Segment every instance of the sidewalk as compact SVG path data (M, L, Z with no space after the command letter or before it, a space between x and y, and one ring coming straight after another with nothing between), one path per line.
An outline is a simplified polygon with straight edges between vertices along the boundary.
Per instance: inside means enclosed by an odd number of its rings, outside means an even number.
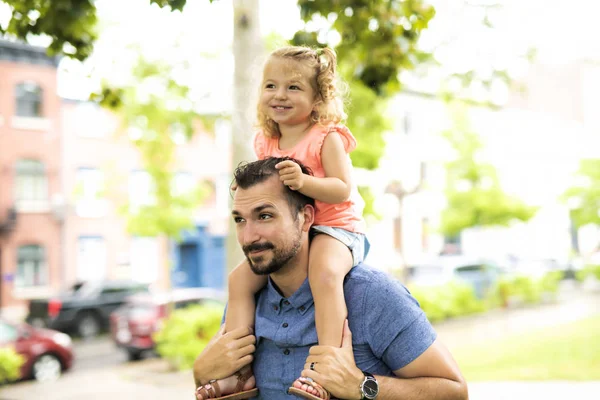
M597 400L600 396L600 382L495 382L478 382L469 384L469 400L562 400L566 399L581 400Z
M166 363L162 359L149 359L135 364L126 364L118 368L106 370L94 370L83 372L73 371L64 375L58 381L44 384L29 381L10 385L0 390L0 400L30 400L34 399L53 400L137 400L192 399L194 387L191 372L165 372Z
M567 284L561 287L558 303L552 303L508 310L494 310L481 315L477 315L459 318L434 324L440 340L451 350L455 348L500 338L561 325L583 319L600 314L600 293L582 293L578 287Z

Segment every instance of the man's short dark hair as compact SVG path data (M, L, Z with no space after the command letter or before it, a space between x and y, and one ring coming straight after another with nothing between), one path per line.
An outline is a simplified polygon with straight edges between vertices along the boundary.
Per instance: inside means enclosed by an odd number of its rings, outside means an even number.
M263 182L273 176L279 176L279 171L274 167L279 163L287 160L292 161L299 165L303 173L309 175L313 175L311 169L302 164L300 161L290 157L269 157L262 160L240 164L234 172L234 180L238 187L242 189L246 189L255 185ZM297 191L292 190L288 187L282 184L284 193L292 211L300 212L305 206L309 204L314 207L315 203L313 199Z

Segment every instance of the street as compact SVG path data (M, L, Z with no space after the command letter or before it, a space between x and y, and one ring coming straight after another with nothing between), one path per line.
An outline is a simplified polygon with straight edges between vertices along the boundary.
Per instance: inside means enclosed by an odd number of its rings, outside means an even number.
M74 340L75 361L73 371L82 372L97 369L105 369L121 365L127 361L125 353L116 349L114 344L107 335L100 338L87 341L79 340Z
M108 336L90 341L74 341L76 361L72 370L55 382L43 384L29 381L12 384L0 390L0 400L27 400L36 399L51 400L100 399L121 400L139 399L150 400L191 398L193 385L190 371L177 372L169 371L166 361L150 356L139 362L127 362L125 354L115 348ZM469 343L475 343L501 335L517 335L523 332L553 327L600 313L600 294L581 294L567 288L562 291L560 303L506 311L493 311L485 315L469 317L449 321L435 326L440 339L451 349ZM600 389L600 382L475 382L469 383L470 400L556 400L568 397L580 400L596 399Z
M189 372L181 373L167 373L165 363L161 360L150 355L140 362L127 362L126 354L116 348L107 335L96 339L86 341L74 340L75 361L72 369L64 374L58 381L47 383L38 383L34 381L26 381L12 384L0 390L0 400L28 400L33 399L58 400L80 399L84 397L88 399L134 399L141 398L148 399L181 398L185 395L189 396L193 387Z

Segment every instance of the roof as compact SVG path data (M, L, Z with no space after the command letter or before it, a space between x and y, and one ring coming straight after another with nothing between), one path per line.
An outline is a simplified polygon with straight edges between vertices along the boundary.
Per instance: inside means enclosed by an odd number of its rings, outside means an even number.
M45 47L34 46L22 41L12 40L0 38L0 61L8 61L10 62L57 67L61 57L56 56L52 57L47 55L47 51Z

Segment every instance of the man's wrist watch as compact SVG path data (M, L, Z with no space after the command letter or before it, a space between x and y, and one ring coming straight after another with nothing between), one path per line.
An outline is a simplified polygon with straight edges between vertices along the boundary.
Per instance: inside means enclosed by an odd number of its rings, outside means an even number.
M376 399L379 392L379 385L375 377L370 373L362 371L365 377L363 381L360 386L361 396L362 394L361 400L371 400Z

